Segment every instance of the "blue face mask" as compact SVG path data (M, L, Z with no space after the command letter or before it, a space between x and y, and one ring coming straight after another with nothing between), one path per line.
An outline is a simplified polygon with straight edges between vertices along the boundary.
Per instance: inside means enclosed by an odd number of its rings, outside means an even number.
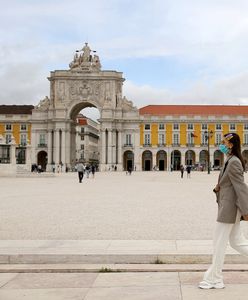
M219 149L222 153L227 154L228 154L230 149L226 146L227 145L222 144L220 146L219 144Z

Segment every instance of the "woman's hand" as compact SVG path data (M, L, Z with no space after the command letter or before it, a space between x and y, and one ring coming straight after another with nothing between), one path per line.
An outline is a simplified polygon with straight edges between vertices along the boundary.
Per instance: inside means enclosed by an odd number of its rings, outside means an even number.
M215 192L219 192L220 191L220 187L218 183L215 188L214 187Z

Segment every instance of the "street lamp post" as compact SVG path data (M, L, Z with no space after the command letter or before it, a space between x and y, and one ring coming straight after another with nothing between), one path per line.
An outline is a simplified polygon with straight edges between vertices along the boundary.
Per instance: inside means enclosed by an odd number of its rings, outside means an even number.
M212 130L210 131L206 131L204 132L205 138L206 142L207 140L208 154L208 174L210 174L210 168L211 170L210 163L210 139L213 135L213 131Z

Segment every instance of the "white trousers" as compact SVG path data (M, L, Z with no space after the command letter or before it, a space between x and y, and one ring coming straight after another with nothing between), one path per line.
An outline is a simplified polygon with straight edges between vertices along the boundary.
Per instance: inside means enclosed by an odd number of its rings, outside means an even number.
M238 210L235 224L231 224L218 222L217 223L214 235L213 246L214 247L213 252L212 263L208 270L204 273L204 280L211 283L223 282L222 270L224 262L226 248L229 240L230 246L243 255L248 255L248 240L244 236L241 231L240 226L240 220L241 214L239 210Z

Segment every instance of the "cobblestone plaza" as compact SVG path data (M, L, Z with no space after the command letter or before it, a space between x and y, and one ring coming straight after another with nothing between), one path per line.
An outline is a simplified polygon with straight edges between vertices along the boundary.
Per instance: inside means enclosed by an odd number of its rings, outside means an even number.
M69 240L77 239L108 240L155 240L206 239L211 240L216 218L217 208L214 195L212 189L217 179L218 172L213 172L209 175L205 172L191 172L191 178L180 178L179 172L133 172L131 176L123 172L102 172L96 174L95 179L85 177L82 184L78 183L77 173L57 174L53 177L47 177L43 174L34 174L27 178L1 178L0 185L1 194L0 211L0 239L22 239L26 240L33 239L40 240L44 239ZM242 224L246 232L248 232L246 224ZM248 181L248 175L245 173L245 180Z

